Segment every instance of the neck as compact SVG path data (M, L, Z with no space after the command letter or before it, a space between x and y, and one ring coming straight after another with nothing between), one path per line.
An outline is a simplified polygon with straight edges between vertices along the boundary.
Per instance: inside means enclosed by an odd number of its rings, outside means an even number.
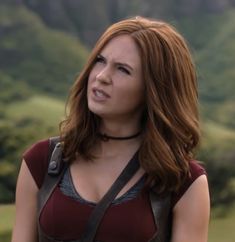
M120 153L125 152L135 152L140 146L142 139L142 137L141 130L140 126L136 124L128 125L128 123L122 124L124 123L120 124L112 122L102 122L100 128L100 134L104 134L108 136L114 137L114 139L109 138L104 140L100 138L100 142L98 142L95 153L97 153L99 157L99 155L110 156L118 156ZM136 135L136 137L126 139L122 139L124 137L129 137L134 135ZM117 137L122 138L120 139L116 139Z
M121 141L111 140L98 142L94 148L94 155L98 157L103 157L110 158L110 159L119 157L124 155L125 154L132 154L138 150L141 144L142 140L141 135L136 138Z
M133 122L124 121L126 122L119 122L116 120L109 121L103 120L102 121L100 127L100 134L104 134L108 136L115 137L127 137L132 136L140 132L141 130L141 126L140 128L139 122L135 121L136 122L131 121Z

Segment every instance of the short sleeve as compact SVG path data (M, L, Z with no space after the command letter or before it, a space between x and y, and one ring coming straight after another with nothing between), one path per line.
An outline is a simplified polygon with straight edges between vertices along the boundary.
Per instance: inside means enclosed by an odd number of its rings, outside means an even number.
M205 168L195 160L191 160L189 163L190 172L190 176L188 177L187 178L180 188L178 192L174 193L173 192L172 199L172 209L175 205L181 198L193 183L196 179L202 175L207 175Z
M23 158L25 161L29 170L39 189L41 188L47 169L48 165L49 142L47 138L47 140L43 140L38 142L34 144L28 149L23 153Z

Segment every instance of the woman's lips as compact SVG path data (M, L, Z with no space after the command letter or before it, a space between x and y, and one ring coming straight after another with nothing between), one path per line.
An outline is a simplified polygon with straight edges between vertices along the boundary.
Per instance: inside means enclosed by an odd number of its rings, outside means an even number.
M93 88L92 91L94 95L95 99L100 101L105 100L109 98L110 98L110 94L109 96L105 91L101 90L103 89Z

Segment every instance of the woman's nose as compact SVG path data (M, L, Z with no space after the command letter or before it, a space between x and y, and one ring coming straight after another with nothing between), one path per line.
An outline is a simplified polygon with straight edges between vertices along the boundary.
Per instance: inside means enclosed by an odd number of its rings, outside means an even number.
M111 75L111 71L109 67L107 66L105 67L97 73L96 78L98 81L103 83L104 84L110 84L112 81Z

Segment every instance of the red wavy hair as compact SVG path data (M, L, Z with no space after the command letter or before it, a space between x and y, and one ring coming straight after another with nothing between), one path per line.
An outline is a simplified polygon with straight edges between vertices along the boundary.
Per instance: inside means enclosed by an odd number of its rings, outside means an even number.
M146 92L145 94L146 106L143 115L143 128L144 132L143 139L139 152L139 158L141 165L149 175L149 182L154 182L159 192L173 191L177 190L183 181L189 174L189 160L193 158L193 152L199 142L200 137L200 133L198 109L198 102L197 81L195 69L190 52L184 39L171 25L163 22L141 17L135 17L118 22L109 27L100 38L92 51L90 56L83 70L73 85L68 101L69 112L65 120L61 122L60 126L62 143L64 143L64 154L71 161L76 159L76 154L82 155L86 159L92 159L91 149L97 140L97 134L99 127L99 118L94 114L89 111L87 103L87 87L88 77L98 55L107 43L114 37L125 34L131 37L138 46L140 53Z

